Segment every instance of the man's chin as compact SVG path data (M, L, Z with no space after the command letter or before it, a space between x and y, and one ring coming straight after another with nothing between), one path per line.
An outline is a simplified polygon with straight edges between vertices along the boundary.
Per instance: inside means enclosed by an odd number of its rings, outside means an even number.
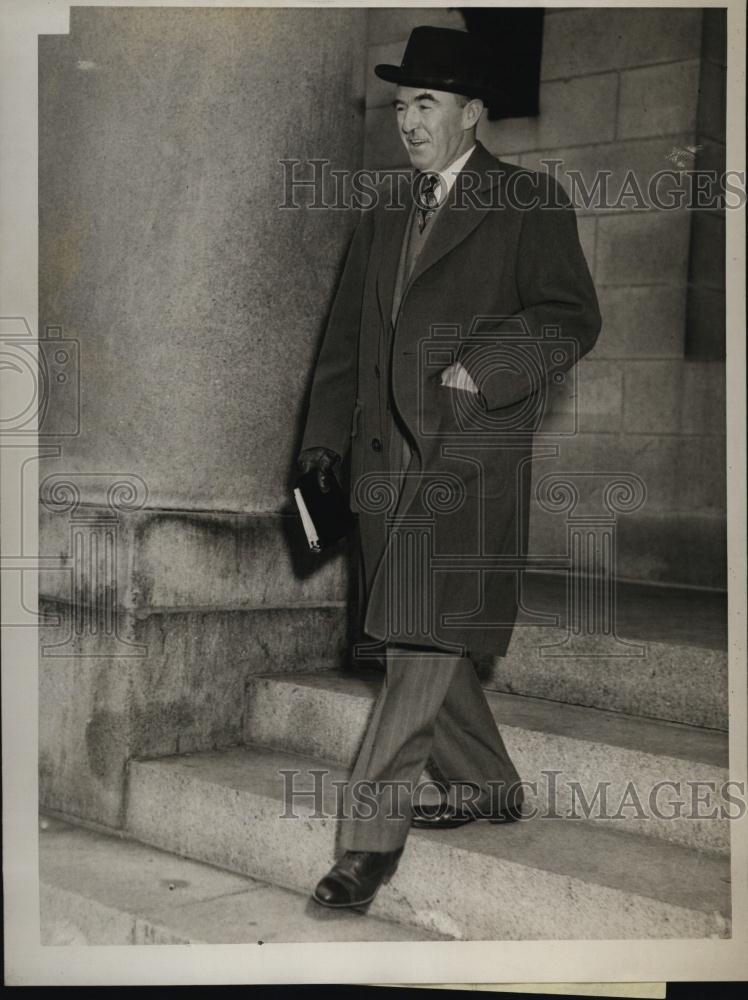
M422 147L417 147L407 146L406 148L410 161L411 165L421 170L430 169L432 156L426 146Z

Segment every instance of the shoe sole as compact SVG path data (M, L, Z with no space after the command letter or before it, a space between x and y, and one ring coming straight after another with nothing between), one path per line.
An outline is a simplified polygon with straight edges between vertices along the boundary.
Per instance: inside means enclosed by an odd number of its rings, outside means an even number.
M475 820L454 820L440 821L418 820L413 820L411 826L415 829L452 829L464 826Z
M497 825L501 825L516 822L524 817L517 817L508 816L499 818L474 817L469 819L461 820L432 821L423 819L413 819L411 824L414 829L452 829L465 826L473 822L487 821L492 824Z
M357 909L366 907L372 902L375 897L376 893L367 899L353 903L334 903L321 900L316 894L312 893L312 899L318 904L327 908L340 909Z

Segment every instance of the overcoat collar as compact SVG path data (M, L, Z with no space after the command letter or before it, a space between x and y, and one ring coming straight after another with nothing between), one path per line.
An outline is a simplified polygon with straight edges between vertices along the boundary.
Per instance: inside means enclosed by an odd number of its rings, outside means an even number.
M492 186L498 184L504 172L504 165L487 151L477 140L475 148L453 185L446 203L442 206L433 222L434 227L425 245L403 294L401 305L414 282L425 272L469 235L489 211L492 200L486 193ZM404 206L385 208L382 235L382 247L377 282L379 305L385 322L389 321L400 254L411 207L409 203Z

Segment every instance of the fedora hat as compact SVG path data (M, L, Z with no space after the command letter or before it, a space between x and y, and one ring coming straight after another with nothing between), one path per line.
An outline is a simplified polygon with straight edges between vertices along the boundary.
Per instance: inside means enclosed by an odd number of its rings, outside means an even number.
M380 64L375 66L375 74L382 79L402 86L421 87L461 94L471 98L480 98L487 104L491 104L502 96L491 82L489 72L490 52L476 36L460 30L420 25L412 30L400 65Z

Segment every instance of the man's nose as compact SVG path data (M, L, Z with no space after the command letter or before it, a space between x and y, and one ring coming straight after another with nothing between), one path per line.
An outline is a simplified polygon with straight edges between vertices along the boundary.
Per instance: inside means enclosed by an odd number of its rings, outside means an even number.
M407 133L413 130L419 124L420 118L417 108L413 107L409 107L406 111L403 117L402 124L402 132Z

